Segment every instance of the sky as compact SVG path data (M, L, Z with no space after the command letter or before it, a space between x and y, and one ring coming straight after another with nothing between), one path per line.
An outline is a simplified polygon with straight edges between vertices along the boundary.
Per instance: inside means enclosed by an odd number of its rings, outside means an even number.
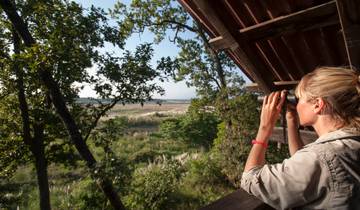
M185 81L175 83L174 81L163 82L157 81L160 86L165 90L165 95L161 96L157 94L154 95L153 98L162 99L188 99L195 98L196 96L195 88L186 86ZM172 43L168 39L164 39L161 43L157 45L153 45L154 51L154 55L152 65L155 66L158 59L164 56L169 56L174 57L180 50ZM136 34L127 39L126 42L125 49L132 51L140 44L146 42L152 42L153 38L152 33L146 32L140 35ZM87 8L93 5L97 7L100 7L107 11L112 8L118 0L73 0L80 4L85 8ZM96 97L96 93L90 89L92 88L86 85L80 93L80 97ZM117 49L113 48L112 45L105 45L105 51L109 52L120 53ZM120 2L127 4L131 1L129 0L122 1ZM191 37L190 33L183 35ZM96 68L95 66L92 68ZM91 72L91 68L89 71Z

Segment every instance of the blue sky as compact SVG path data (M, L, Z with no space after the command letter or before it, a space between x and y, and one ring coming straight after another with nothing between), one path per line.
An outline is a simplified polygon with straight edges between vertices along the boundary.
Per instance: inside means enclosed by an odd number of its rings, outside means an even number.
M178 82L176 83L171 81L167 82L159 82L158 80L158 84L163 87L165 91L165 95L162 96L158 95L154 95L154 98L169 99L188 99L196 97L195 89L192 87L187 87L185 82ZM174 44L169 42L167 38L158 45L153 46L154 50L153 65L156 65L155 61L164 56L174 56L180 51ZM152 34L146 32L140 35L138 33L127 39L125 49L132 51L141 43L148 42L152 42L153 38ZM76 2L80 3L84 8L88 8L92 5L103 8L106 12L109 8L113 8L114 4L119 0L73 0ZM90 87L85 87L80 94L81 97L96 97L96 96ZM104 50L108 52L120 53L120 51L112 47L112 45L106 45ZM123 3L128 4L131 0L120 1ZM183 34L186 36L191 36L190 32L189 34Z

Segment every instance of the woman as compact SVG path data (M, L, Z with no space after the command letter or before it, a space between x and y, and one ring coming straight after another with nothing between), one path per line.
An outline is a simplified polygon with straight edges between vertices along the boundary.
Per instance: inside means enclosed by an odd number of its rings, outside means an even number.
M299 100L295 110L289 106L286 114L288 129L289 148L291 157L278 164L271 165L265 164L265 155L267 144L286 97L286 91L272 93L264 98L262 109L259 129L256 139L252 141L253 145L247 160L241 182L241 187L273 207L279 209L299 208L304 209L360 209L360 112L359 108L360 100L360 74L350 69L329 67L322 67L304 76L295 90L295 95ZM299 124L306 126L312 126L315 130L319 137L316 141L304 146L297 132Z

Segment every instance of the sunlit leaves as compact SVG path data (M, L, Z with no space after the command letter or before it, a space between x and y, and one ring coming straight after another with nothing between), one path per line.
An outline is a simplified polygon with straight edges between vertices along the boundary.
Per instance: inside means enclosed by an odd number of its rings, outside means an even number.
M152 31L155 35L155 42L158 43L162 41L167 36L167 30L177 30L184 31L183 27L178 27L178 24L186 24L190 17L178 3L174 1L168 0L134 0L130 3L130 7L128 7L119 1L115 6L114 10L111 11L113 15L121 20L119 23L119 27L123 34L131 35L133 33L141 33L147 30Z
M20 14L27 24L32 35L38 44L26 48L22 43L19 55L14 55L13 50L12 27L1 10L0 33L0 46L4 49L0 55L0 66L2 70L0 74L0 93L1 101L7 104L7 114L1 116L5 119L4 125L8 126L12 125L12 130L4 127L0 129L8 143L14 143L12 150L9 145L7 151L20 151L21 148L12 137L15 132L19 141L22 135L22 124L17 96L19 90L16 84L18 77L12 68L16 64L22 72L25 94L29 110L30 128L34 129L33 125L44 124L44 136L46 151L52 154L47 155L50 162L62 162L67 165L75 163L66 159L73 157L72 160L77 160L76 156L72 155L74 150L69 141L68 134L51 103L50 97L39 78L38 72L40 66L50 72L58 84L73 116L79 125L82 134L86 135L93 127L92 123L101 115L106 113L101 111L108 106L104 105L83 107L75 102L80 89L75 84L87 83L92 85L100 97L114 101L128 102L133 103L147 101L155 92L162 93L163 91L153 80L162 75L150 65L153 54L153 50L150 44L140 45L135 52L125 51L121 58L111 54L101 53L99 49L110 43L121 51L125 43L125 38L119 28L111 26L107 14L101 9L93 7L85 9L75 2L63 0L39 1L31 0L27 1L17 0L16 4ZM98 75L88 75L87 68L94 68ZM20 159L13 158L14 163ZM1 160L5 153L1 153ZM31 131L32 136L35 131Z
M150 44L144 44L137 47L134 53L126 50L122 57L115 57L109 54L105 57L101 58L103 59L99 67L98 76L106 79L101 83L97 84L96 89L102 98L110 98L114 97L119 98L124 102L141 102L151 98L154 92L162 93L163 89L154 82L154 79L162 76L161 72L152 67L150 63L153 55L153 50Z
M235 65L225 52L217 52L208 45L209 37L199 25L191 19L189 15L177 1L169 0L132 0L129 6L118 1L111 13L111 14L119 20L118 25L123 35L130 36L135 33L146 34L150 31L154 36L154 43L157 44L168 39L181 50L174 58L166 57L158 59L158 68L163 71L172 76L175 81L185 80L188 85L195 87L199 96L213 98L222 90L239 84L230 81L234 77L238 77L239 72L233 71ZM232 88L234 91L240 88Z

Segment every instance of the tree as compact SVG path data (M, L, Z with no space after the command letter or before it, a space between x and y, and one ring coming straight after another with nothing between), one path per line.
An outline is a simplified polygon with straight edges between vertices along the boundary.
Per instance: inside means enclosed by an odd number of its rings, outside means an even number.
M174 79L177 81L191 77L187 84L195 87L199 96L210 99L207 101L213 101L220 92L230 90L235 91L239 91L239 87L244 83L243 79L233 70L235 65L231 59L223 52L217 52L208 44L209 38L199 24L194 21L188 14L176 1L168 0L134 0L127 6L119 1L115 6L111 13L114 17L119 19L119 28L123 36L129 36L135 33L143 33L146 31L152 32L155 36L154 42L158 43L164 40L169 33L173 35L168 39L181 49L176 58L164 57L158 61L159 67L173 73Z
M175 80L191 79L187 83L195 87L203 107L209 106L214 106L216 111L224 122L220 125L215 149L222 158L222 168L230 181L236 186L238 185L241 163L244 159L247 147L246 146L255 134L257 125L259 104L254 96L246 92L243 87L245 81L236 71L234 63L225 52L217 52L209 43L209 37L198 23L193 20L189 15L176 1L166 0L134 0L127 6L119 1L112 12L113 16L119 19L119 28L124 36L128 36L135 33L152 32L155 36L154 42L158 43L164 40L171 33L170 41L180 48L180 51L175 58L166 57L162 58L158 61L160 67L170 72L173 72ZM176 122L170 122L168 128L175 127Z
M149 65L152 55L151 45L147 44L139 46L134 54L126 50L121 58L108 53L103 54L98 51L107 42L117 46L122 49L124 41L118 30L108 25L106 15L101 9L92 7L86 13L77 3L59 0L47 1L17 1L16 5L21 15L20 17L14 5L9 0L1 0L0 5L3 10L1 14L0 44L4 47L0 55L0 64L4 69L1 73L1 94L3 98L1 110L12 113L17 110L22 114L11 120L12 115L8 114L1 117L3 124L1 134L7 143L2 144L0 167L10 172L15 170L17 165L33 156L38 176L41 209L50 209L49 194L47 179L47 160L59 161L54 154L63 154L65 148L61 146L70 144L66 131L70 138L89 168L94 170L97 163L91 152L85 143L101 117L118 102L142 102L150 98L153 92L162 92L162 89L151 81L161 74ZM75 99L79 90L73 83L91 83L98 94L103 98L111 98L110 103L84 107L77 104ZM93 175L97 182L108 198L115 209L124 209L109 180L101 172ZM89 75L85 69L94 66L98 66L96 75ZM8 162L6 160L8 154L15 158ZM59 138L64 140L60 143L53 141ZM4 17L4 13L9 18L10 22ZM18 36L23 39L23 43L19 41ZM73 154L71 150L64 154ZM45 156L45 151L52 152ZM22 138L14 138L20 134Z

